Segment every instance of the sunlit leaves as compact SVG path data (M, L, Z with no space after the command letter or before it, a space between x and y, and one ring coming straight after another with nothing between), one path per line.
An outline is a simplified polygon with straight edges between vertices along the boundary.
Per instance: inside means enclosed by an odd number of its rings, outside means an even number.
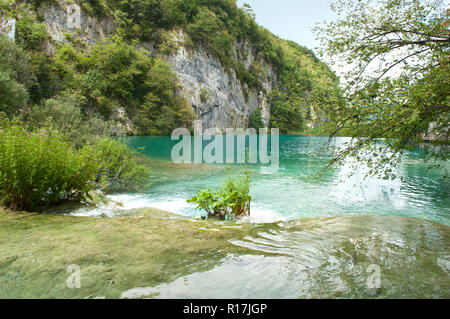
M449 101L450 89L448 64L449 60L450 38L448 27L448 19L443 1L395 0L374 1L370 0L340 0L335 2L332 7L339 16L338 20L315 29L323 45L323 54L333 57L335 61L346 64L345 87L344 93L345 101L325 110L328 118L327 124L330 135L344 134L353 137L356 142L339 152L336 160L352 156L364 149L370 150L375 140L383 138L383 142L390 150L383 156L379 156L379 162L395 162L387 153L400 154L402 150L414 148L422 142L424 137L431 138L434 145L448 144L449 124ZM448 160L448 146L436 147L431 146L427 148L426 159L437 160Z

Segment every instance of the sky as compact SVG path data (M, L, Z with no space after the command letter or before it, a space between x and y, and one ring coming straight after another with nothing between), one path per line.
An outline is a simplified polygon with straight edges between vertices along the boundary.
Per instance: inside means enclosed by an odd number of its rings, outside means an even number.
M315 48L319 46L319 42L315 40L315 36L310 29L317 23L326 20L334 20L335 16L329 6L329 0L238 0L237 3L241 8L244 3L248 3L253 9L256 16L256 22L281 38L285 39L292 40L317 52Z

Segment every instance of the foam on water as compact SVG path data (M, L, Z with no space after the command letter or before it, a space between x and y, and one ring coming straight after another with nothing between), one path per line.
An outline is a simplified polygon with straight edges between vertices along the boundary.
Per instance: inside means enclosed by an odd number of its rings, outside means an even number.
M83 216L100 217L102 216L113 217L127 211L151 207L190 217L199 217L203 215L203 213L195 209L193 205L188 203L185 198L174 198L163 200L159 197L155 198L140 194L123 194L119 195L111 195L106 197L112 201L107 204L101 204L95 208L81 208L69 213L71 216ZM247 216L239 220L240 222L253 223L272 223L282 221L287 221L286 217L269 208L264 207L260 205L256 205L252 207L251 216Z
M118 195L113 195L107 196L107 198L115 202L121 203L124 210L128 210L137 209L148 207L150 206L152 202L151 199L141 194L122 194Z
M251 207L251 215L249 216L244 217L239 221L241 222L256 223L273 223L281 221L286 221L287 217L282 215L271 209L258 205Z

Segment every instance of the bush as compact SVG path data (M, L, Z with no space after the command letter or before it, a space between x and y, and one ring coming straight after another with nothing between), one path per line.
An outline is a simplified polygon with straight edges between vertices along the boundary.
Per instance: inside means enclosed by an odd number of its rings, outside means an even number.
M60 95L44 101L42 105L35 105L26 116L29 126L36 128L42 127L48 124L51 125L70 140L74 146L79 147L89 141L93 140L98 136L105 135L108 131L109 124L101 119L95 118L85 119L82 110L86 103L86 98L77 92L68 90L64 92Z
M207 89L203 88L201 89L200 98L201 102L204 103L208 102L209 91Z
M78 150L74 150L71 144L67 142L63 135L52 129L43 128L30 132L16 121L10 122L3 118L0 130L0 201L5 205L13 209L26 209L34 206L49 205L68 200L78 200L95 186L96 173L99 169L98 162L95 157L92 147L88 146Z
M21 107L25 107L29 97L27 90L35 84L36 78L31 70L30 59L24 50L14 44L14 42L5 36L0 35L0 112L4 112L9 116L11 116L17 112Z
M48 36L47 31L46 25L41 23L36 23L36 17L32 15L23 17L17 21L16 40L24 49L29 50L38 50L38 51L43 49L44 42Z
M256 129L258 133L260 128L265 128L265 125L262 116L261 110L257 109L250 115L249 119L249 123L248 127Z
M213 192L209 189L200 191L187 202L196 204L198 209L206 211L208 215L208 218L216 218L228 220L245 216L250 214L250 209L251 197L249 193L250 191L250 179L249 173L248 169L243 176L235 177L229 176L223 185L217 192Z
M16 112L27 103L28 99L28 94L24 86L12 78L10 74L0 71L0 112L4 112L10 116Z
M300 103L298 100L290 100L285 92L281 92L277 90L271 92L272 101L271 106L271 111L270 128L279 128L281 132L285 133L291 130L299 130L303 129L304 125L303 115L302 115Z
M92 146L97 153L100 159L100 169L97 174L96 179L97 187L107 193L121 192L123 191L132 192L145 191L150 185L150 169L146 166L137 164L134 159L138 153L118 141L106 138L96 141Z
M17 120L9 121L4 113L0 113L0 203L12 209L27 209L37 206L47 206L65 201L78 201L84 198L91 189L98 188L106 192L131 191L143 191L149 186L149 168L137 164L135 160L136 152L130 149L124 144L107 138L75 148L65 135L57 131L49 125L43 128L27 131L22 123Z
M18 46L10 39L3 35L0 35L0 71L5 72L10 74L13 79L22 84L28 89L36 83L36 78L32 71L32 67L30 63L30 57L23 49Z

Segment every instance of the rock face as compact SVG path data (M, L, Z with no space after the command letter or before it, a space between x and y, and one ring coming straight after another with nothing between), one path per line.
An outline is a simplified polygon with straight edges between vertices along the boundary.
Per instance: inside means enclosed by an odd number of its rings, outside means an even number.
M267 126L270 116L270 109L266 93L271 91L277 80L270 67L266 64L267 73L262 82L265 93L263 91L249 90L246 84L242 84L233 70L228 70L223 67L219 60L211 56L205 49L188 50L183 45L185 35L183 31L179 31L176 39L179 44L177 52L170 55L167 60L173 70L178 76L182 84L184 94L192 106L198 117L202 122L204 128L216 128L223 132L228 128L247 128L249 117L256 109L260 109ZM254 61L254 56L251 48L244 44L235 44L235 59L239 51L247 54L245 64L248 69ZM263 65L263 61L258 61Z
M204 128L216 128L223 132L228 128L247 128L250 115L257 109L261 110L263 119L267 126L270 118L270 104L266 95L274 88L277 80L270 66L263 61L257 61L266 71L261 80L263 90L250 89L238 79L234 70L226 69L217 58L210 55L206 49L188 49L184 46L186 34L181 30L174 32L178 50L165 58L172 69L178 76L182 85L181 92L189 102L200 120L202 120ZM113 35L115 27L112 19L106 18L100 21L88 15L76 4L63 5L62 1L59 5L48 5L40 8L39 13L52 39L56 42L64 42L69 34L88 45L92 45L101 40ZM233 55L235 59L240 59L248 70L255 61L255 55L251 47L246 43L235 43ZM54 46L50 42L47 51L51 54L54 50ZM153 52L153 46L149 44L141 44L140 47L149 47Z
M90 16L81 10L80 6L76 4L71 4L65 5L61 3L58 5L48 5L40 7L38 13L43 18L43 22L47 27L47 31L52 39L56 42L61 42L65 41L68 35L76 37L86 44L89 45L93 45L98 41L107 38L113 34L115 27L113 20L110 18L106 18L100 21L95 18ZM53 52L54 48L51 44L47 48L50 54Z

